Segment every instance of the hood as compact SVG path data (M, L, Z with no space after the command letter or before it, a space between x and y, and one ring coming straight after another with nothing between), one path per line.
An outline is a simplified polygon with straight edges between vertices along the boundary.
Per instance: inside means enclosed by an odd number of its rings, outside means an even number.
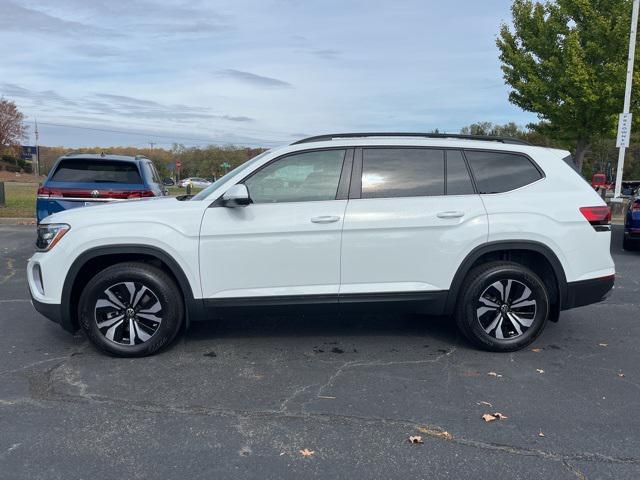
M51 215L43 219L41 223L66 223L70 225L85 225L109 222L118 223L122 221L132 222L149 220L155 217L166 221L169 215L196 208L202 208L203 202L178 201L175 197L150 197L152 198L136 199L110 202L102 204L65 210Z

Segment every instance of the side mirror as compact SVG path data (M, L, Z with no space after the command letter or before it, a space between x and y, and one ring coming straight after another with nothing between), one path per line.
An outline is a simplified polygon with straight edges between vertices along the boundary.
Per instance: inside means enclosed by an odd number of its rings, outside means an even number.
M175 184L175 183L173 180L173 179L167 177L162 180L162 184L165 186L171 186Z
M222 201L224 206L229 207L243 207L249 205L251 201L247 187L243 184L236 184L229 189L222 197Z

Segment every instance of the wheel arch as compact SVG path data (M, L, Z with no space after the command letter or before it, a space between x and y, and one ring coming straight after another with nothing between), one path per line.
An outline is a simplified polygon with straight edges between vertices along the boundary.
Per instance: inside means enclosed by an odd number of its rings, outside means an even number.
M173 257L158 247L142 245L112 245L92 248L80 254L74 261L68 271L63 284L61 303L62 309L61 324L64 329L75 333L79 328L77 313L77 306L82 286L97 269L127 261L137 261L154 264L169 273L178 284L184 301L185 315L185 328L189 326L190 321L203 314L202 300L194 298L193 290L183 269Z
M448 293L444 312L449 315L453 314L463 281L473 267L485 262L483 260L489 261L498 259L505 260L513 260L514 255L517 262L529 266L517 258L529 258L542 257L547 262L537 266L532 270L549 268L554 277L557 296L550 312L550 319L556 321L562 306L566 303L567 295L567 281L564 269L556 254L547 246L539 242L531 241L495 241L477 247L469 253L459 266L453 279Z

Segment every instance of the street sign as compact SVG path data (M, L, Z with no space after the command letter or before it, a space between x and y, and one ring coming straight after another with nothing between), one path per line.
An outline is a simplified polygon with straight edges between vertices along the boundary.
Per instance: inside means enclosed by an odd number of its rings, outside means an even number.
M35 146L21 146L21 158L25 160L32 160L32 157L37 155L37 147Z
M628 148L630 143L631 125L632 117L632 113L623 113L619 115L619 119L616 148L624 147Z

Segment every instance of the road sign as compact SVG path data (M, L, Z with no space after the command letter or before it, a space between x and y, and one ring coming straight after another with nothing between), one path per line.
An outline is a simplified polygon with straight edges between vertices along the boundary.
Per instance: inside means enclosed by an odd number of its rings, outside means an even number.
M623 113L619 115L619 119L616 148L624 147L628 148L630 139L631 129L632 113Z
M25 160L32 160L33 156L37 155L37 147L35 146L21 146L21 158Z

